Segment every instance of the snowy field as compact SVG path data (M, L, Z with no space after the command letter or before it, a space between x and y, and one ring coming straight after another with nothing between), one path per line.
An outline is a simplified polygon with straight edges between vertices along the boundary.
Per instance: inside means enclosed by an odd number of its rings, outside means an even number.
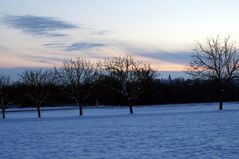
M217 103L212 104L196 104L174 105L166 105L159 107L154 106L148 107L134 107L135 114L129 115L128 108L89 108L84 111L85 117L78 117L78 109L62 110L43 110L41 119L36 118L37 112L7 112L5 120L0 119L0 159L73 159L77 158L82 159L147 159L156 158L154 159L167 158L171 159L180 158L185 159L190 158L215 159L219 158L224 159L238 159L239 155L239 103L226 103L224 111L219 111Z

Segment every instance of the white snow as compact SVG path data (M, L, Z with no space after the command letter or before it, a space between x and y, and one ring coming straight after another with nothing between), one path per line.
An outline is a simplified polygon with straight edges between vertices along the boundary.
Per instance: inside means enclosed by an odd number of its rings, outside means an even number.
M62 110L43 110L41 119L37 119L37 112L32 111L22 112L7 112L5 120L0 119L0 159L41 159L46 158L57 159L61 158L68 159L76 158L85 159L99 159L103 158L116 159L152 159L167 158L171 159L180 158L201 158L203 159L208 158L237 159L239 155L239 103L226 103L223 111L218 111L218 103L207 104L189 104L156 106L134 107L135 114L130 115L127 107L125 108L85 108L83 117L78 117L78 109Z

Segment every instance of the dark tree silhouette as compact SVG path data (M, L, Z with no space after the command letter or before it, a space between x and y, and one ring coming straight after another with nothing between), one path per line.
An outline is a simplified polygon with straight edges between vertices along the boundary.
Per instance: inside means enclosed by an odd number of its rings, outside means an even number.
M41 69L37 70L27 70L20 75L20 83L24 85L27 89L27 93L28 99L33 102L37 110L39 119L41 116L40 108L42 104L45 100L47 96L49 93L49 86L54 84L56 80L56 77L54 72L50 70L46 70L44 71Z
M63 89L67 92L70 97L71 98L75 100L79 107L79 115L82 116L83 114L83 105L85 101L89 96L92 89L94 85L94 83L97 79L97 70L94 66L94 65L82 58L78 57L79 58L67 60L63 62L63 66L58 69L56 69L58 76L60 85L62 85Z
M234 42L230 41L230 36L226 37L223 41L218 36L215 38L208 38L205 44L204 44L197 42L195 47L194 52L192 55L192 60L190 64L190 66L187 73L191 75L195 78L199 78L213 81L215 82L218 89L217 90L219 97L220 104L219 105L219 110L222 110L223 108L224 86L231 82L235 79L238 78L239 72L239 55L238 51Z
M7 108L6 104L4 98L5 100L6 94L6 90L10 85L10 77L8 76L2 76L4 75L0 76L0 108L2 112L2 118L5 119L5 111Z
M118 93L122 95L127 101L129 107L130 113L131 114L133 113L132 100L137 98L144 90L149 83L153 78L155 74L155 70L154 72L150 65L151 64L146 64L141 61L137 61L133 56L128 55L124 57L115 57L107 59L103 62L100 62L100 65L103 70L102 72L106 74L106 77L112 79L112 82L107 85L108 86L113 90Z

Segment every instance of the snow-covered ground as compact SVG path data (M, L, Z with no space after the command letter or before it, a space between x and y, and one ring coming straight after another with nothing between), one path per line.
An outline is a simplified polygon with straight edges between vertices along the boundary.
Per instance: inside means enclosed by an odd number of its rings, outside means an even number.
M84 110L85 117L78 117L78 109L62 110L43 110L41 119L36 118L37 113L32 111L20 112L7 112L5 120L0 119L0 159L43 159L47 158L54 159L69 159L73 158L86 159L96 158L99 159L104 158L115 159L150 159L169 158L171 159L180 158L184 159L189 158L216 158L229 159L233 158L237 159L239 156L239 103L226 103L224 111L219 111L217 103L211 104L197 104L167 105L159 107L154 106L146 107L134 107L135 114L129 115L128 108L89 108Z

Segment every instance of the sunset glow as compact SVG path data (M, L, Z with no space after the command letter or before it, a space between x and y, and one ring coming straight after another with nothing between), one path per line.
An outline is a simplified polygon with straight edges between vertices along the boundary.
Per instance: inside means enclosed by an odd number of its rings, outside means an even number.
M167 71L183 71L189 62L189 56L193 49L196 40L200 41L209 36L218 35L231 35L233 40L237 40L239 37L237 16L239 12L237 8L238 1L219 1L211 0L195 1L181 0L183 1L171 0L166 1L156 0L145 1L131 0L116 1L104 0L100 1L96 0L71 0L67 1L61 0L53 0L49 1L45 0L37 1L26 0L22 1L14 0L2 0L0 3L0 68L27 67L27 68L36 67L50 67L60 64L63 60L79 56L87 58L96 61L111 56L125 55L125 53L133 55L140 59L150 63L158 70Z

